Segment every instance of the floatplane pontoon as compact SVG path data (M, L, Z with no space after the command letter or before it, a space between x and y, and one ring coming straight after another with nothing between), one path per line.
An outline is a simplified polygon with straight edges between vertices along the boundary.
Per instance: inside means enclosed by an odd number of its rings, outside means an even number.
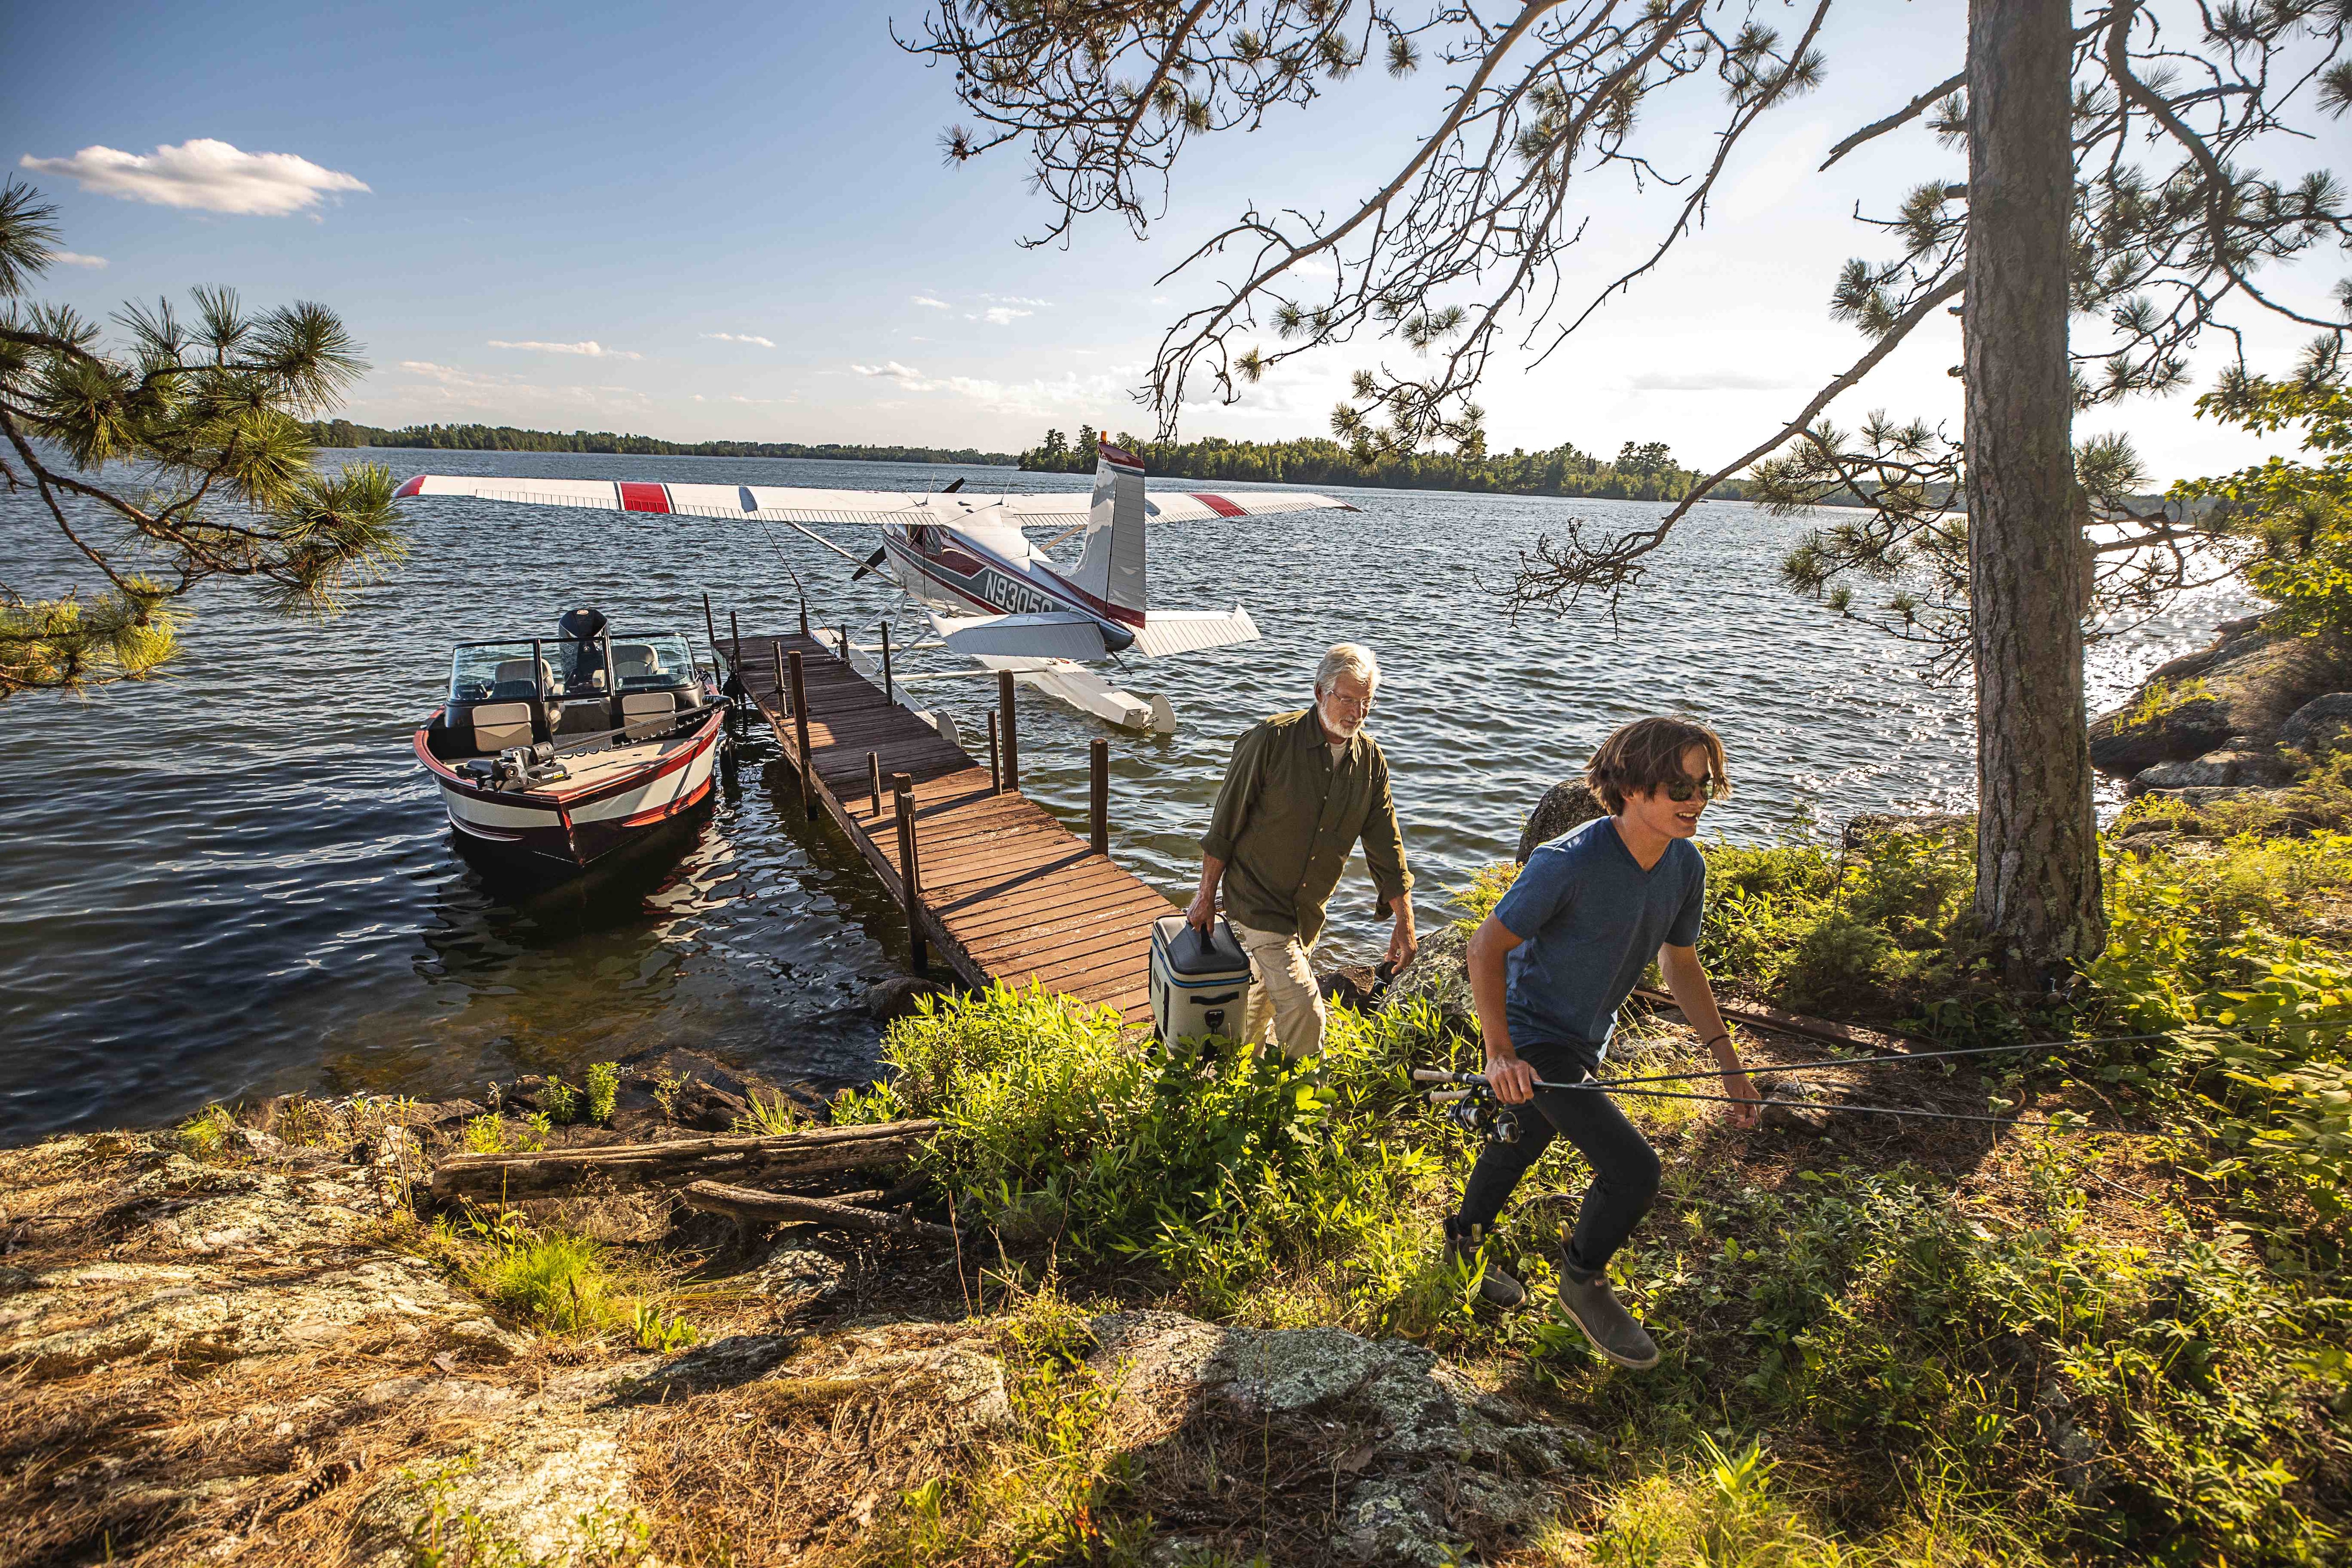
M400 497L464 496L496 501L780 521L857 564L852 580L879 569L923 608L940 644L1117 725L1172 731L1173 713L1164 697L1141 698L1119 689L1087 668L1129 654L1154 658L1255 640L1261 635L1246 611L1158 610L1149 606L1146 523L1356 508L1309 491L1147 493L1139 459L1106 441L1101 445L1093 491L965 495L958 483L929 494L748 486L418 475L399 487ZM879 546L862 559L808 525L871 524L880 531ZM1083 540L1076 562L1056 562L1048 550L1074 533ZM1058 525L1064 531L1038 545L1023 530ZM862 648L844 647L843 655L863 668Z
M415 731L415 754L438 784L450 822L467 845L509 865L553 873L582 869L662 827L708 799L730 704L697 668L684 635L611 635L601 613L583 609L563 616L555 637L458 643L446 702Z

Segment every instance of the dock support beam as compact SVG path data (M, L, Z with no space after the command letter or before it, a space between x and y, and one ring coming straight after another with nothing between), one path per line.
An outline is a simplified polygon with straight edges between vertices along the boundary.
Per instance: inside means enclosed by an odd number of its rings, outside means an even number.
M872 813L878 819L881 809L881 793L882 785L879 752L876 751L868 752L868 770Z
M730 609L730 638L731 646L730 659L731 672L740 683L742 676L742 662L740 618L737 612Z
M909 773L898 773L891 775L897 818L899 864L913 965L919 974L927 972L926 947L920 915L920 879L914 812L913 784Z
M880 628L881 641L880 645L881 658L883 705L888 707L894 703L891 642L888 622L883 621Z
M1108 747L1107 739L1097 737L1089 744L1089 817L1091 847L1096 854L1108 856Z
M999 670L998 676L1003 754L1003 759L998 785L999 793L1019 794L1019 762L1014 678L1011 670Z
M774 660L774 676L780 706L788 715L792 710L789 705L790 698L790 689L787 683L782 641L780 637L771 644Z
M706 618L706 627L709 645L714 659L713 676L718 677L717 662L719 658L715 628L715 621L709 594L705 592L702 596Z
M805 694L803 653L795 647L790 654L790 678L792 713L794 721L796 749L795 765L804 817L814 817L814 766L811 755L808 714Z
M1003 779L1000 751L1000 720L997 712L992 709L988 715L989 761L992 794L1003 794Z

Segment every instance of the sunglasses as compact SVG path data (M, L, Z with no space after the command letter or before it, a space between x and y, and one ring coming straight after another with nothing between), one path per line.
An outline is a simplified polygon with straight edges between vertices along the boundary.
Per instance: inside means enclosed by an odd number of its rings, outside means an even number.
M1693 780L1686 775L1660 786L1671 800L1677 803L1686 803L1695 797L1712 800L1718 792L1712 777Z

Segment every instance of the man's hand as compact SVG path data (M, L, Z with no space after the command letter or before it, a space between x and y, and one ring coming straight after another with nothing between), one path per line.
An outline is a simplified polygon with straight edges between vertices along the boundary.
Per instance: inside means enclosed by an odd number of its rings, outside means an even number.
M1758 1126L1760 1120L1760 1096L1744 1070L1733 1070L1724 1074L1722 1079L1726 1090L1737 1102L1727 1107L1728 1117L1733 1126L1744 1130L1751 1130Z
M1185 918L1188 924L1202 933L1204 939L1212 932L1216 916L1216 895L1225 867L1225 862L1214 857L1204 854L1202 872L1195 896L1186 910Z
M1204 888L1199 889L1186 910L1187 923L1206 936L1212 930L1215 917L1215 900L1212 889Z
M1486 1066L1486 1078L1499 1101L1511 1105L1525 1104L1533 1098L1535 1077L1534 1068L1515 1055L1501 1057L1489 1053Z
M1417 951L1417 939L1410 897L1400 897L1394 900L1395 920L1387 951L1387 962L1392 973L1401 971L1411 962Z

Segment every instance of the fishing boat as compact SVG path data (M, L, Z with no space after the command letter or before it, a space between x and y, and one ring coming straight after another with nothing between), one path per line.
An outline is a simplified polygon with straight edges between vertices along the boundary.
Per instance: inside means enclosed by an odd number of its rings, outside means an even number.
M553 637L457 643L446 700L415 732L415 752L438 786L451 824L467 847L488 851L494 861L544 872L577 871L646 837L709 799L730 705L711 677L698 669L684 635L613 635L602 613L583 608L563 616Z

